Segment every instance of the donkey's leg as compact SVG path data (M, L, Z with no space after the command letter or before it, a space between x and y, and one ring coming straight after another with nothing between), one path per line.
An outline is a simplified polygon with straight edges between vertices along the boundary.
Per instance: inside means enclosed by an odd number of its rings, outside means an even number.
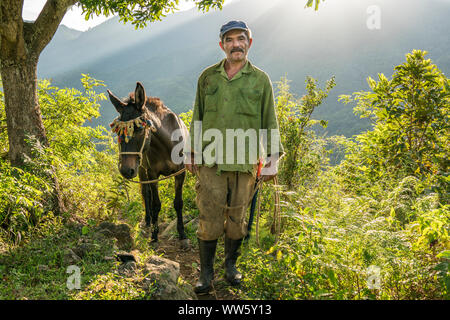
M150 227L151 223L151 206L152 194L150 186L147 184L142 184L141 187L141 194L143 199L145 210L145 227ZM141 182L142 181L148 180L147 176L144 172L140 171L139 174Z
M151 212L152 234L151 239L152 237L152 242L157 242L158 240L158 234L159 230L158 223L158 216L161 209L161 203L159 198L158 187L157 183L151 183L150 186L151 192L152 198L151 196L152 201Z
M183 216L182 217L183 204L182 193L185 176L185 171L183 173L175 177L175 198L173 204L174 204L174 208L177 214L177 229L179 236L181 249L186 250L190 248L189 240L186 236L184 231Z
M185 178L185 172L183 172L183 173L175 177L175 197L173 203L177 216L177 229L180 241L181 240L186 239L186 236L184 231L184 227L182 214L183 204L183 200L182 195L183 185Z

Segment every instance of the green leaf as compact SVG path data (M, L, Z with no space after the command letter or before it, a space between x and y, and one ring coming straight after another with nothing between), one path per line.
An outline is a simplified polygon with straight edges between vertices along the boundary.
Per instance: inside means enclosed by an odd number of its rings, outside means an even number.
M450 250L445 250L441 252L435 257L439 258L450 259Z
M89 227L87 226L83 226L81 232L82 230L82 235L84 235L88 234L89 230Z

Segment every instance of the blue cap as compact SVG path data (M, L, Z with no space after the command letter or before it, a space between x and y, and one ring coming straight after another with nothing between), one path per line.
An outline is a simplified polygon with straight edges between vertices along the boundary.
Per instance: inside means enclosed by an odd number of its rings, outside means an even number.
M231 30L235 30L235 29L248 31L249 29L246 23L242 21L238 21L234 20L232 21L230 21L222 26L220 30L220 37L221 41L224 35L224 34Z

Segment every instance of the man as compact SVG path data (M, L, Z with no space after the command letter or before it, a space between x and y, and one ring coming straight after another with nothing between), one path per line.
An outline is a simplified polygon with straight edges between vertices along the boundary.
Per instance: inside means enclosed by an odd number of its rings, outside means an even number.
M214 275L213 265L218 238L225 232L225 259L226 279L233 285L239 285L242 275L235 267L242 239L247 235L246 211L254 194L256 169L260 154L264 151L265 165L262 176L264 181L272 179L276 174L277 162L282 153L282 147L279 141L279 134L271 82L266 73L252 65L246 58L253 41L250 30L245 22L239 21L231 21L221 27L219 47L226 53L226 59L204 70L199 78L190 132L190 141L186 146L186 169L198 177L196 185L197 196L196 200L199 210L199 225L197 233L200 255L200 276L195 288L197 294L209 293ZM265 145L261 148L261 136Z

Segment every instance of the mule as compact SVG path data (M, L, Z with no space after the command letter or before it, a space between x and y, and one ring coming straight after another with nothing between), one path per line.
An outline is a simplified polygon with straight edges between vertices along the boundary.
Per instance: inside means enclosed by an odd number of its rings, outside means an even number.
M164 104L159 98L146 96L145 90L141 83L137 82L134 93L130 93L128 97L122 100L115 96L111 91L107 90L110 100L120 115L111 125L115 125L117 133L120 126L123 130L119 134L119 170L122 176L127 179L134 179L138 174L141 185L141 192L145 208L145 226L151 230L151 242L157 242L159 229L158 224L158 216L161 209L161 202L159 196L157 182L147 184L142 182L158 179L161 175L166 176L176 173L185 167L183 161L175 161L174 158L181 159L184 143L188 136L188 131L182 120ZM177 229L182 248L187 248L190 244L185 234L182 215L183 205L182 193L185 176L185 170L181 174L175 175L175 197L173 203L177 216ZM175 133L179 140L173 141L171 135Z

